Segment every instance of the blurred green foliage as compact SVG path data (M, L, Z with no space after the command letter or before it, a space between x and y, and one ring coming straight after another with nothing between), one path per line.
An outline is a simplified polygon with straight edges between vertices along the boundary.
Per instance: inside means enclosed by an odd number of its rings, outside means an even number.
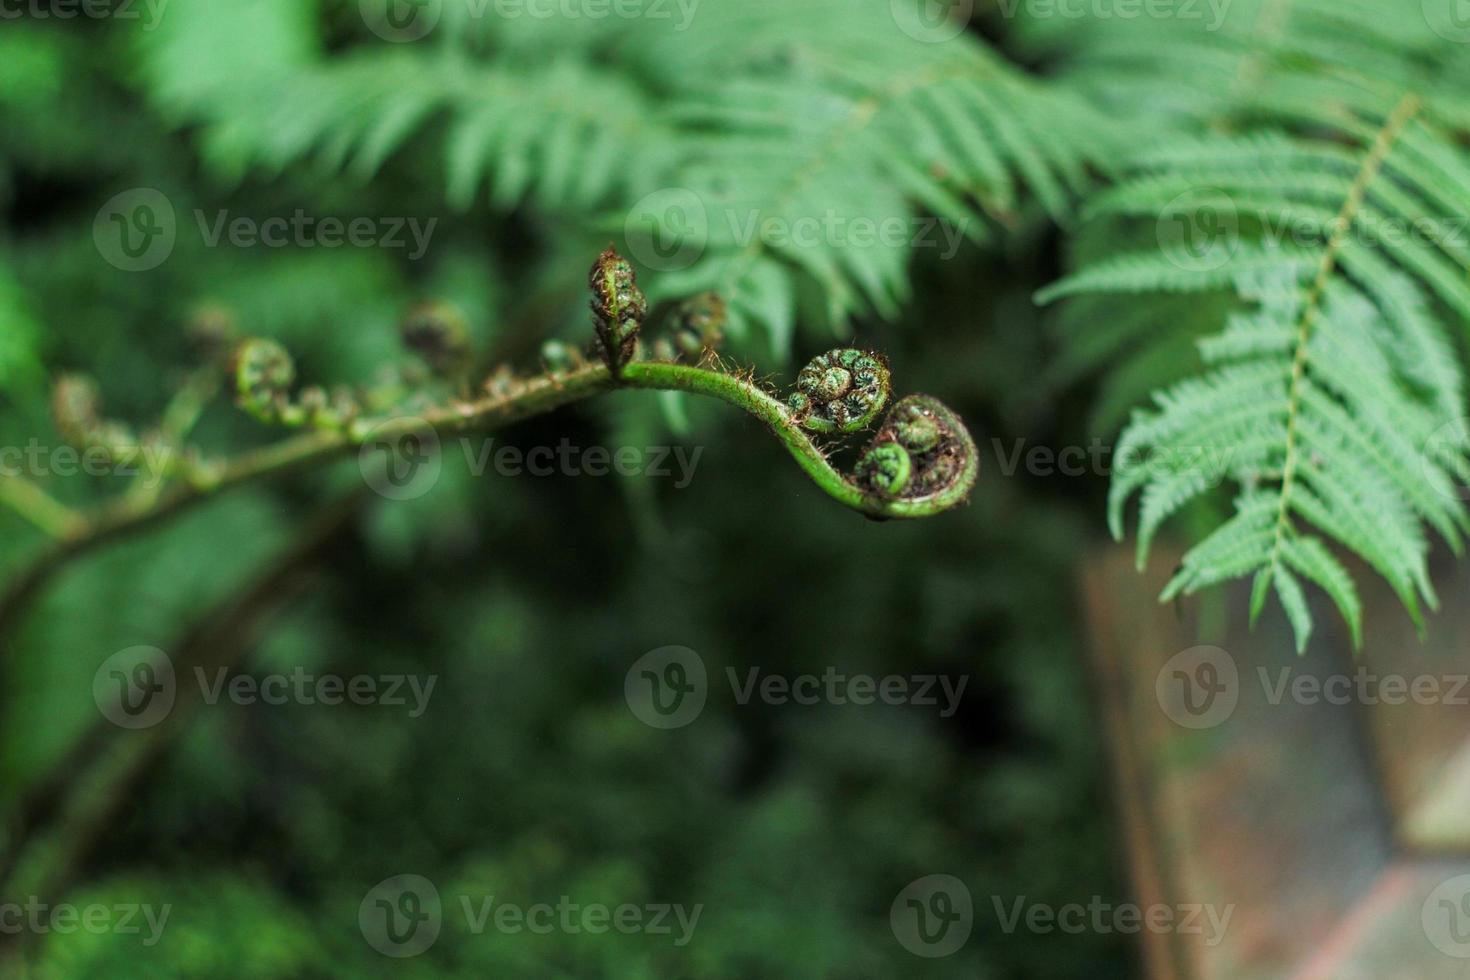
M138 781L107 790L127 794L52 901L172 905L161 942L111 933L40 936L27 955L36 978L561 977L1123 977L1132 971L1126 936L1002 933L992 900L1062 903L1121 896L1096 722L1088 712L1075 569L1093 537L1093 482L999 474L989 440L1076 438L1085 406L1046 401L1043 342L1024 297L1054 272L1040 212L1023 211L1005 249L969 247L950 263L922 255L911 270L916 298L892 325L860 317L845 329L889 353L900 382L954 404L987 445L980 490L970 508L916 525L874 525L836 507L812 489L762 430L722 406L690 403L671 414L640 393L619 394L497 434L497 444L702 447L696 479L682 490L659 478L474 477L454 450L433 493L412 501L369 500L347 535L333 542L318 585L264 622L241 670L438 677L423 717L382 706L206 706L169 738ZM440 149L414 141L347 178L284 153L255 166L287 105L309 114L322 92L283 84L288 60L384 49L345 3L273 3L171 4L154 34L121 22L6 21L0 43L0 444L56 443L46 408L49 377L64 369L96 375L113 416L155 418L192 363L181 336L200 303L223 304L247 332L283 341L310 382L359 382L399 357L394 324L416 301L446 300L466 311L480 350L529 362L546 337L586 343L585 268L609 235L603 226L519 199L449 208ZM100 723L91 680L110 654L141 643L169 649L192 621L240 590L288 545L323 501L362 482L351 462L240 492L85 558L41 594L0 657L0 799L11 809L65 762L68 747ZM458 899L704 904L692 943L652 935L472 934L452 911L434 948L413 960L388 960L363 941L357 907L377 881L403 872L428 876L454 911ZM422 262L391 250L206 247L193 210L249 216L412 216L439 221ZM736 704L724 670L819 674L829 666L847 674L950 674L970 681L953 718L924 707ZM663 732L640 723L623 700L624 673L643 652L672 643L698 650L711 672L710 704L689 727ZM976 898L976 931L961 953L931 962L904 951L888 926L888 903L915 877L955 874ZM161 189L178 213L178 245L157 270L125 273L100 258L91 225L104 201L134 186ZM214 452L267 442L275 435L220 402L205 414L197 440ZM36 551L40 537L7 511L0 514L0 568L13 573ZM120 480L51 479L45 488L76 505L122 490ZM577 37L506 39L523 65ZM730 353L774 371L766 338L746 332ZM834 325L816 320L793 340L799 354L822 349ZM465 71L450 46L401 53ZM104 725L110 746L143 736Z

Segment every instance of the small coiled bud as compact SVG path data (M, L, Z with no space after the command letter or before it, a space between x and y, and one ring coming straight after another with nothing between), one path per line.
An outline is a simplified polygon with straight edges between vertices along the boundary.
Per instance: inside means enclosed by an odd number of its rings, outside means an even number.
M339 427L346 429L361 413L361 405L351 389L340 385L333 388L330 398L329 409L329 414Z
M461 311L450 302L432 301L415 306L400 323L400 335L405 346L418 355L436 376L446 379L461 378L469 372L473 359L473 352L467 320Z
M859 478L868 489L887 500L897 498L908 485L912 477L913 463L912 455L897 442L886 442L872 447L859 462L857 470Z
M676 315L674 330L674 344L682 354L695 360L700 359L706 351L717 350L723 341L723 333L728 314L726 303L720 294L713 292L705 292L684 301L680 306Z
M487 379L483 382L482 388L486 394L494 398L509 398L524 387L524 382L516 376L510 366L502 364L496 367Z
M549 371L553 373L567 373L579 366L582 360L581 355L574 348L560 340L552 339L544 342L541 348L541 359Z
M598 258L589 272L589 283L593 296L591 303L601 356L615 378L620 374L622 366L630 362L636 353L638 336L647 313L647 300L638 288L633 266L610 246Z
M121 422L105 418L102 413L103 404L99 388L91 377L80 374L65 374L58 377L53 386L51 404L53 422L64 440L73 447L84 450L101 450L110 462L126 462L135 458L139 450L139 441L132 428Z
M838 349L818 356L801 369L797 379L797 392L790 397L789 404L802 426L816 432L853 432L867 427L883 409L891 392L890 372L881 355L854 349Z
M238 338L237 322L233 312L226 306L216 303L207 303L197 306L190 314L185 325L185 341L192 355L202 364L217 364L223 362L229 355Z
M273 423L287 417L290 408L289 393L295 378L295 367L291 355L279 344L269 339L253 338L237 346L231 358L230 372L234 379L237 403L243 410L262 421Z
M302 389L298 399L298 405L306 414L307 419L314 422L323 418L330 409L330 404L327 392L321 386L310 386Z
M63 374L57 378L52 389L51 408L53 422L57 430L71 446L82 448L90 443L92 434L101 426L101 396L96 382L88 376L77 374Z
M865 492L886 501L933 502L945 505L961 502L968 496L978 474L978 454L972 438L959 418L938 400L926 395L910 395L895 404L872 442L864 452L855 469L856 481Z

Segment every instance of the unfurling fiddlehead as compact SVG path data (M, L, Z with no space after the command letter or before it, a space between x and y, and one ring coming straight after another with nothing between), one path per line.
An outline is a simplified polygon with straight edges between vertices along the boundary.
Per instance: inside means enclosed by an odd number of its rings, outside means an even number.
M638 336L647 312L647 301L638 287L632 265L610 246L598 258L589 272L589 283L593 296L591 304L600 352L603 360L615 378L620 375L623 367L633 360L637 350Z
M241 409L263 422L274 423L284 420L290 412L290 395L296 372L294 362L289 353L279 344L268 339L254 338L241 343L235 350L230 361L230 370L234 383L237 403Z
M799 423L811 431L822 433L859 431L867 427L883 409L891 393L891 381L888 367L880 355L853 349L838 349L818 356L801 369L797 379L797 392L790 397L789 404Z
M418 355L436 376L449 380L461 380L468 375L473 363L473 352L467 320L457 307L447 302L432 301L421 304L410 311L400 324L400 334L405 346Z
M111 463L127 463L139 452L139 441L131 428L122 423L104 418L102 412L102 398L96 382L88 376L77 374L64 374L57 378L52 389L51 410L54 424L64 440L77 449L103 452Z
M90 512L72 512L23 478L0 482L0 501L64 542L65 554L70 557L232 487L356 451L367 432L394 425L451 434L491 430L617 389L687 392L725 401L764 423L819 489L845 506L876 519L928 517L965 502L978 474L978 453L960 418L931 396L909 395L892 409L851 475L837 470L815 434L851 434L873 422L891 396L889 369L881 355L848 348L829 352L805 367L789 402L776 396L747 369L731 372L712 351L721 333L724 305L715 295L696 296L680 310L673 338L661 341L671 356L639 358L639 336L648 308L629 263L609 248L593 266L590 279L602 363L588 363L578 353L553 346L543 351L548 370L523 379L502 364L480 386L485 395L434 403L435 390L408 391L405 371L394 371L382 387L356 390L309 387L293 398L296 369L289 353L275 341L255 337L236 344L227 360L229 380L240 408L264 422L319 430L229 458L205 462L185 438L214 385L187 386L144 442L170 450L160 480ZM70 441L144 455L128 427L103 418L97 387L80 375L59 378L52 400L57 427ZM406 339L441 371L452 371L464 353L452 319L427 312L405 332ZM39 559L24 589L0 600L0 625L59 563L50 551ZM204 357L234 329L211 315L199 338Z
M216 365L227 359L237 341L238 331L234 314L229 308L217 303L206 303L197 306L187 318L184 331L186 344L196 359L203 364Z
M960 419L938 400L926 395L910 395L896 403L856 466L855 478L864 491L882 500L918 504L950 505L965 500L978 474L978 453L971 437Z
M309 425L323 429L343 429L350 425L360 411L357 401L348 390L339 388L330 395L322 388L314 386L303 389L298 399L292 401L291 390L296 374L294 362L289 353L275 341L253 337L239 345L231 357L229 366L239 407L262 422L291 426Z
M726 303L720 293L706 292L687 299L679 306L674 327L674 345L681 354L697 362L709 351L717 350L723 341L723 333L728 314Z
M663 337L654 344L653 359L640 358L636 339L647 308L629 263L610 248L593 264L590 280L600 350L613 386L689 392L714 397L739 407L766 423L792 456L822 490L851 508L878 519L926 517L965 502L977 478L979 461L973 440L958 417L932 396L907 396L892 410L851 476L837 470L829 459L830 448L814 442L813 434L845 435L861 431L876 421L893 394L890 370L883 355L854 348L834 349L813 359L799 372L795 391L784 403L756 381L752 371L726 371L717 357L708 356L721 334L727 309L718 294L702 294L685 301L674 315L673 342ZM695 355L696 364L679 363L679 354Z

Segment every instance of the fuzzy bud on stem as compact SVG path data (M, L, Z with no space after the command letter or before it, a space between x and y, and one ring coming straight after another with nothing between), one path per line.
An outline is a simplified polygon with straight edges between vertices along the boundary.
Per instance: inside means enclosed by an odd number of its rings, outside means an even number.
M615 378L620 375L622 367L634 359L637 348L638 336L647 312L647 301L638 287L632 265L610 246L598 257L589 274L589 283L593 296L591 306L602 358Z
M436 301L422 304L410 311L400 325L400 334L405 345L420 357L436 376L447 379L461 378L468 373L473 360L473 353L467 321L459 309L450 303Z

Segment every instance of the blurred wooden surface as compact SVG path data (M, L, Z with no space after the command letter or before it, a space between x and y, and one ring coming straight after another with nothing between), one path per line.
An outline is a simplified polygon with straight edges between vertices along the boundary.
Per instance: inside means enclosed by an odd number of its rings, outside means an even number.
M1254 633L1246 629L1247 594L1238 588L1223 596L1223 626L1201 629L1201 601L1162 607L1156 599L1174 563L1160 553L1142 576L1134 571L1130 546L1098 553L1083 571L1082 594L1098 692L1114 765L1115 788L1138 905L1206 905L1232 916L1221 938L1198 933L1142 931L1147 975L1158 978L1299 978L1303 980L1432 980L1470 977L1470 876L1470 826L1470 684L1470 604L1453 601L1470 587L1470 576L1449 567L1435 577L1445 601L1422 644L1396 601L1367 574L1359 574L1368 624L1363 653L1354 658L1344 629L1326 604L1316 604L1317 630L1306 656L1298 657L1279 609L1267 611Z

